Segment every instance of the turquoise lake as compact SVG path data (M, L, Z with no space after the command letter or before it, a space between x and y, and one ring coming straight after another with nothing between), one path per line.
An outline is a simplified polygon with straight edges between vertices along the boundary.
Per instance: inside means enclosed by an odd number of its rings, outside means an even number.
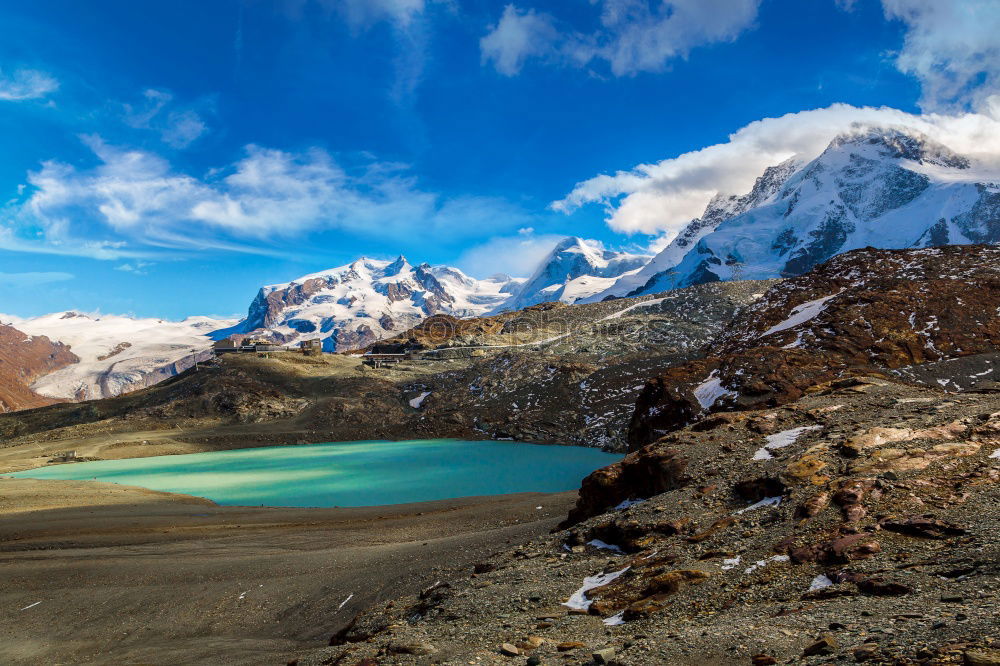
M440 440L415 440L398 442L368 441L242 449L205 453L55 465L11 474L20 478L104 481L208 498L222 505L314 507L349 507L397 504L472 496L532 492L556 492L576 489L590 472L620 460L622 456L584 447L539 445L511 442Z

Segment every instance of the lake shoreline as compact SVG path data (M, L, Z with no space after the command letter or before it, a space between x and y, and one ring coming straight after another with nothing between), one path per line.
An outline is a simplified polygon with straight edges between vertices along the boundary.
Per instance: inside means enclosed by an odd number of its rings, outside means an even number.
M505 441L468 441L453 439L428 439L424 440L334 442L300 446L274 446L200 453L49 465L11 474L16 478L98 481L205 498L225 506L314 508L401 505L435 500L504 495L526 492L563 492L577 489L582 479L595 470L617 462L620 456L585 447L557 447Z
M566 514L576 493L526 493L360 508L274 508L219 506L200 498L90 481L48 481L4 478L0 480L0 548L6 564L7 585L0 587L0 658L5 664L96 661L161 662L166 649L176 662L278 663L322 646L362 608L417 591L440 580L469 578L473 565L497 551L548 532Z

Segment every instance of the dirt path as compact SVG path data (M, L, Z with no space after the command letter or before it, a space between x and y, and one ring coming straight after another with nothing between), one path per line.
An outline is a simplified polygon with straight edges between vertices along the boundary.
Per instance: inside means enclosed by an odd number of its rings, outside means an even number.
M548 531L566 512L575 494L526 494L357 509L263 509L217 506L200 499L102 483L0 479L0 559L5 574L0 582L0 663L19 663L282 663L323 645L363 607L424 588L436 582L468 577L473 563L498 550Z

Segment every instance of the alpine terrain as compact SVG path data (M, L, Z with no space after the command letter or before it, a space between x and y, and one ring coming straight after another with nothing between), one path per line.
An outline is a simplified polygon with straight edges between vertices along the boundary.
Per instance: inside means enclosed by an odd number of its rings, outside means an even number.
M856 131L836 137L819 156L807 161L795 157L766 171L746 196L719 196L640 272L626 276L593 298L653 293L674 287L729 279L761 279L799 275L837 254L862 247L901 248L1000 241L1000 174L994 168L962 155L911 130L860 126Z

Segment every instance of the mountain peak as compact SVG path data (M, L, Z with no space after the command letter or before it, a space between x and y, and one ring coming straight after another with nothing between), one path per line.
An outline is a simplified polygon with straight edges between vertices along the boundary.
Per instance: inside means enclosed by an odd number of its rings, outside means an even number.
M575 302L604 289L624 274L641 268L650 257L607 250L598 242L574 236L570 236L560 240L546 256L532 275L524 284L513 299L503 306L518 309L546 301L559 300L566 302ZM580 278L584 281L575 284Z
M582 238L574 236L565 237L557 243L554 249L556 252L569 249L575 247L589 247L588 243Z
M953 168L965 169L971 167L968 159L957 154L945 146L932 140L924 134L911 130L892 127L869 125L857 125L853 131L839 135L832 140L827 151L835 151L847 147L853 150L865 151L874 149L882 157L907 160L919 163L926 163Z
M396 259L385 268L385 275L389 276L394 275L398 275L408 264L407 259L401 253Z

